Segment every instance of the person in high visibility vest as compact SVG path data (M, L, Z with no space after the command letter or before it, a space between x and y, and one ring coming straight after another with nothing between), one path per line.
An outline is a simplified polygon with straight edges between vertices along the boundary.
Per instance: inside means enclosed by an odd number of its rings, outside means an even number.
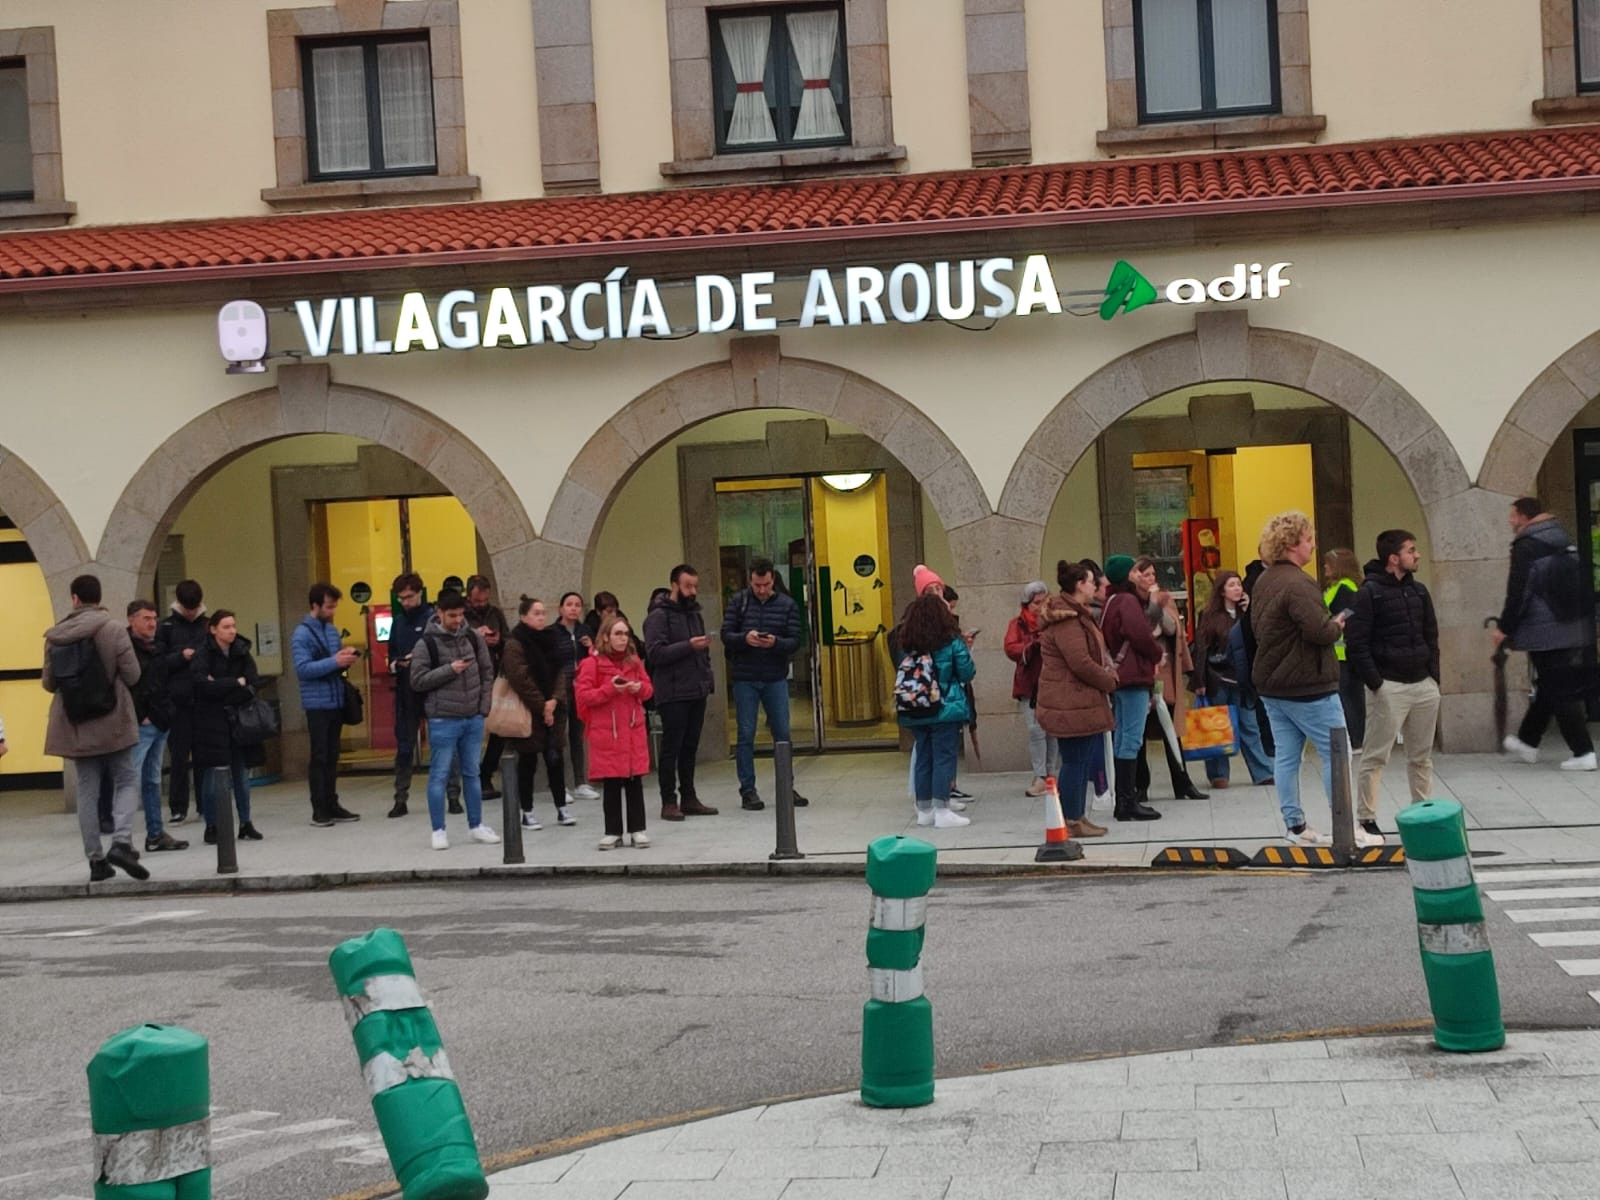
M1327 552L1322 558L1322 575L1325 588L1322 598L1332 616L1352 612L1363 571L1352 549L1337 548ZM1360 753L1363 744L1366 716L1366 696L1362 681L1346 660L1346 644L1342 635L1334 647L1339 664L1339 694L1345 714L1351 752Z

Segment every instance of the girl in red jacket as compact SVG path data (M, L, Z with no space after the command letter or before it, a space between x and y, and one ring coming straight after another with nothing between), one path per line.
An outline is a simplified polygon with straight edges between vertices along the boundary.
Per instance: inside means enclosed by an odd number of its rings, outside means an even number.
M643 704L653 696L653 686L634 648L632 632L626 619L614 614L603 619L597 633L595 653L582 661L574 682L575 703L586 732L589 779L601 784L605 834L598 847L606 851L630 843L637 848L649 847L641 777L650 769L647 724ZM626 794L626 826L623 817L623 796Z

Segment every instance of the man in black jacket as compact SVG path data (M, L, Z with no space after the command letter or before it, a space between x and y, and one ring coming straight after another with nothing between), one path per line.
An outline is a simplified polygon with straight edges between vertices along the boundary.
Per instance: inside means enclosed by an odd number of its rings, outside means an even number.
M698 598L698 574L692 566L680 563L670 571L670 594L648 612L644 625L646 665L654 688L654 701L663 725L658 765L658 780L664 820L679 820L688 815L716 815L717 809L702 804L695 791L695 765L708 697L714 685L709 658L709 643Z
M209 631L201 584L189 578L178 583L174 591L175 601L168 616L160 622L155 638L155 652L163 661L172 711L168 748L170 759L169 795L170 823L177 825L186 820L189 812L191 779L194 786L194 797L198 805L202 772L192 766L193 710L194 703L189 662L208 640Z
M754 747L758 710L764 709L773 742L790 741L789 661L800 646L801 626L798 607L790 596L777 590L775 567L770 559L756 558L749 567L749 588L731 597L724 615L721 637L727 657L731 696L735 707L737 727L736 767L743 809L758 810L764 807L755 786ZM793 803L802 807L809 802L795 790Z
M136 719L139 723L139 741L134 748L134 771L139 784L147 832L144 845L146 851L173 851L186 849L190 843L175 838L164 830L161 814L161 784L163 753L171 724L172 709L165 663L154 647L158 624L156 605L152 601L140 599L129 603L127 613L130 640L141 669L140 681L131 689Z
M1512 503L1510 517L1513 538L1505 604L1492 636L1496 646L1505 641L1527 654L1534 679L1534 694L1517 733L1506 737L1502 749L1523 761L1536 763L1539 743L1553 714L1572 755L1560 764L1562 770L1591 771L1598 769L1594 746L1587 727L1584 696L1588 683L1583 649L1595 636L1585 617L1581 562L1571 536L1535 497L1522 497Z
M1412 802L1429 799L1432 789L1432 753L1440 705L1440 656L1437 619L1430 593L1413 575L1421 559L1412 532L1392 528L1381 533L1376 540L1377 557L1366 565L1364 582L1357 591L1345 630L1347 661L1368 690L1366 735L1361 756L1356 802L1358 823L1356 842L1360 848L1385 844L1377 822L1376 805L1381 774L1394 748L1397 733L1403 733Z

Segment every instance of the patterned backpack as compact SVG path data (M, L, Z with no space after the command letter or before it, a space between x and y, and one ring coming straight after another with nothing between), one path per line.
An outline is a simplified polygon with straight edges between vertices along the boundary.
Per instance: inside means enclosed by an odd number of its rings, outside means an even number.
M893 693L897 714L910 717L931 717L937 715L943 707L943 701L932 655L928 654L907 653L900 660L895 677Z

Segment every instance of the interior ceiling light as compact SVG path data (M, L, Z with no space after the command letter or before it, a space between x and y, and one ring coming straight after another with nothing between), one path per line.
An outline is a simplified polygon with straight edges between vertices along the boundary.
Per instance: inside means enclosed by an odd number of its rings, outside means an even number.
M857 491L871 482L874 477L869 471L860 473L851 473L822 475L821 479L823 483L834 490L844 493Z

